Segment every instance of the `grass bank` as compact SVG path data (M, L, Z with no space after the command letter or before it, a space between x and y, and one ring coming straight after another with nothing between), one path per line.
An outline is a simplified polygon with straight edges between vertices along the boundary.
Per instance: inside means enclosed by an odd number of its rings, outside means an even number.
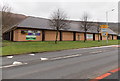
M40 42L42 41L38 42L17 42L3 41L3 47L0 48L1 50L2 48L2 54L0 54L0 56L8 55L21 54L31 53L38 52L54 51L61 50L70 49L81 48L94 47L98 46L111 45L116 45L118 44L118 40L109 40L109 42L107 45L106 41L99 41L101 42L95 41L86 41L85 43L82 41L59 41L58 44L54 44L54 41L48 41Z

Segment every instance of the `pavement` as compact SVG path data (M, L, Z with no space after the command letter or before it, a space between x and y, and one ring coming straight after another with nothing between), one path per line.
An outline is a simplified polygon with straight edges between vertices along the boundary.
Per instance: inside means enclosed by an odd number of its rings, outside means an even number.
M52 52L48 52L32 54L20 55L2 57L4 58L2 59L3 63L1 67L0 67L2 70L2 75L3 79L87 79L92 79L101 75L109 71L118 67L118 56L119 58L118 50L118 46L114 45L110 46L105 46L99 47L85 48L77 49L67 50Z

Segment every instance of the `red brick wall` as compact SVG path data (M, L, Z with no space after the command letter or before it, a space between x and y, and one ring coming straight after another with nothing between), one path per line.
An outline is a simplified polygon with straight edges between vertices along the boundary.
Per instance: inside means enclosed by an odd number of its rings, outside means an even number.
M113 39L116 40L117 40L117 36L113 36Z
M108 40L112 40L112 35L109 35L108 38Z
M106 37L102 37L102 40L106 40Z
M26 35L25 34L21 34L21 30L31 30L29 29L18 29L14 30L13 42L14 41L42 41L42 30L40 36L36 36L36 40L26 40ZM45 41L55 41L56 35L56 31L53 31L45 30ZM65 41L73 41L73 32L64 32L63 30L62 35L62 40ZM83 40L84 40L84 33L76 33L76 41ZM95 40L98 40L98 36L99 35L95 34ZM60 33L58 33L58 42L60 39ZM112 40L112 35L110 35L108 39L111 40ZM117 40L117 36L113 36L113 39L116 40ZM106 37L102 37L102 40L106 40ZM89 40L94 40L92 39L86 39Z
M98 40L98 34L95 34L95 40ZM99 41L100 39L100 33L99 35Z
M56 31L50 31L46 30L45 33L45 41L55 41L56 37ZM59 39L60 35L59 34L61 33L58 33L58 39L57 39L59 42L60 38Z
M73 41L73 32L62 32L62 40L65 41Z
M76 41L83 40L84 40L84 33L76 33Z

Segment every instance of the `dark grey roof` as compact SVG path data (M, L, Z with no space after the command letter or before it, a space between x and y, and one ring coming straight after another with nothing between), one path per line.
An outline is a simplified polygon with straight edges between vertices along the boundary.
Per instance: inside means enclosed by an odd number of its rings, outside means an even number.
M35 17L28 17L28 18L24 20L16 26L19 27L26 27L33 28L46 29L51 29L49 26L49 20L47 19Z
M18 27L24 27L33 28L44 29L48 29L53 30L52 26L51 28L49 24L49 19L34 17L29 17L27 18L17 25L15 26ZM80 23L77 21L71 21L70 26L71 27L67 30L64 31L73 31L80 32L84 32L83 29L80 28ZM96 29L98 28L94 26L95 27L91 27L87 32L93 33L97 33ZM111 34L116 34L116 33L112 31L112 30L108 28L108 33ZM63 29L62 28L62 30L63 30Z
M117 36L117 33L113 32L109 27L107 30L109 34L116 34Z

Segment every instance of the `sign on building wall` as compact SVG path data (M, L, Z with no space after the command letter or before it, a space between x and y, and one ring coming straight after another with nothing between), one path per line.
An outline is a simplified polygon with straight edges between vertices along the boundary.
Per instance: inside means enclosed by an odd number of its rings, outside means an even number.
M21 34L29 35L33 35L40 36L40 34L41 32L37 30L21 30Z
M87 34L86 37L88 39L93 39L93 34Z
M34 35L26 35L26 40L36 40L36 36Z
M41 32L37 30L21 30L21 34L27 35L26 36L26 40L36 40L36 36L40 36L40 34Z

